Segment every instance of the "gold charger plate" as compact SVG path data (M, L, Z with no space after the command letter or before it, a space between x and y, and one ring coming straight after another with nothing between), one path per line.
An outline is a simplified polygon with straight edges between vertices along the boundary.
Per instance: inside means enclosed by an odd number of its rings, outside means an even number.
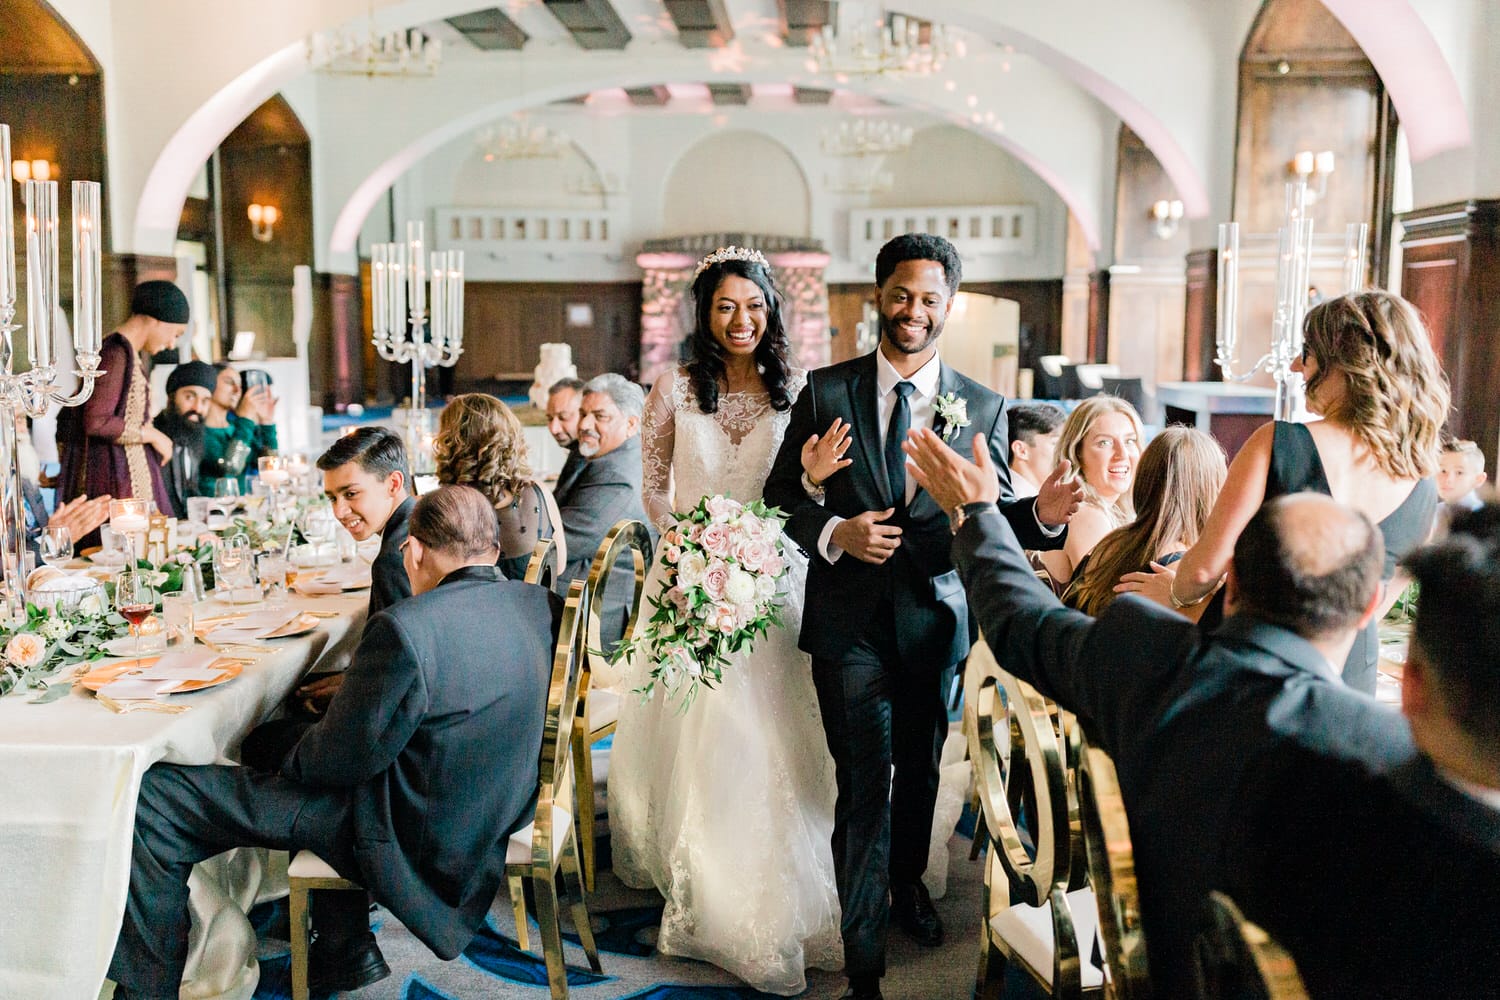
M159 655L135 660L125 660L97 668L82 676L76 683L88 690L96 692L109 683L131 672L147 669L159 660ZM220 685L239 676L243 668L242 663L226 658L221 658L214 661L211 666L222 671L218 678L206 681L185 681L165 693L171 694L189 693Z
M314 615L304 612L285 625L261 637L263 639L276 639L300 636L308 633L316 629L320 623L320 619Z

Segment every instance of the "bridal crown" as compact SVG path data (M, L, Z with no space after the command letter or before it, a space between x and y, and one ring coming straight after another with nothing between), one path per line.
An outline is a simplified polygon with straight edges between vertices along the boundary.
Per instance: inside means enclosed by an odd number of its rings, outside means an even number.
M720 248L702 259L698 264L694 273L694 280L710 267L731 260L741 260L756 264L769 269L768 261L760 251L750 248L742 248L732 245L727 247Z

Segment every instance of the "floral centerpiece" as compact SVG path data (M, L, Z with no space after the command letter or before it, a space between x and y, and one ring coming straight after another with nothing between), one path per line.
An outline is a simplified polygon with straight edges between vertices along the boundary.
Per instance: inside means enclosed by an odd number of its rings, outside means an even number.
M50 701L67 693L70 684L47 684L46 679L64 668L104 657L103 644L128 633L125 618L109 608L94 594L83 598L76 609L65 611L28 604L23 615L0 622L0 697L17 688L37 690L38 695L29 700L40 703Z
M729 655L752 647L754 640L779 624L778 582L788 571L782 551L783 514L759 501L746 505L725 496L704 497L690 512L672 515L678 522L661 537L664 573L658 595L646 595L653 614L631 639L614 652L616 662L636 651L649 659L651 677L636 691L648 699L659 684L669 699L680 694L682 711L686 711L701 689L718 686Z

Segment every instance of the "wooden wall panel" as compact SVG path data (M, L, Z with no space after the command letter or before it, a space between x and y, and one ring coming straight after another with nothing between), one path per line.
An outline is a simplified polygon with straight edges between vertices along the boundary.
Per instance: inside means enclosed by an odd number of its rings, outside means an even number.
M1406 212L1401 217L1405 233L1402 243L1402 291L1422 312L1453 393L1453 412L1448 425L1453 435L1474 440L1481 446L1492 477L1500 456L1500 353L1500 298L1494 291L1500 287L1500 200L1477 200Z
M465 351L455 368L454 385L459 392L499 375L528 378L538 362L540 344L552 342L570 343L581 378L609 371L635 376L639 368L641 291L640 283L522 283L468 282L465 294ZM587 305L592 311L592 323L586 326L569 326L569 305Z
M1186 256L1183 356L1183 379L1187 381L1219 380L1221 374L1214 363L1216 339L1216 314L1218 287L1217 249L1194 250Z

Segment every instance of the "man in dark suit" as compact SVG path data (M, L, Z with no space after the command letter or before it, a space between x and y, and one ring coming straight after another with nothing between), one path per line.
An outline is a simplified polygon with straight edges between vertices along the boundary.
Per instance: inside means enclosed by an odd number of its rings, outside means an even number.
M1134 595L1123 595L1096 620L1062 607L1034 577L1008 525L989 502L998 497L982 451L969 464L925 432L908 444L920 482L955 516L954 556L981 626L1001 665L1077 714L1091 740L1114 757L1127 810L1156 996L1193 996L1192 943L1209 891L1223 891L1292 954L1313 997L1497 996L1500 990L1500 716L1500 507L1441 548L1418 551L1408 564L1424 590L1405 675L1402 714L1342 685L1337 666L1378 604L1382 551L1379 532L1361 515L1321 495L1297 494L1265 504L1238 539L1227 583L1230 617L1212 633Z
M558 445L566 450L566 457L554 487L554 493L559 496L571 490L586 461L579 451L578 436L585 382L575 378L565 378L557 381L549 388L546 412L548 430Z
M644 408L644 394L639 386L620 375L609 373L594 377L585 387L579 424L578 448L586 461L566 491L559 486L556 497L565 532L568 560L555 585L563 593L572 580L587 577L598 547L611 528L622 519L637 519L654 532L644 510L642 495L643 474L640 429ZM622 635L634 586L634 572L625 568L623 558L620 567L613 572L601 606L602 637L608 646Z
M323 719L305 730L271 774L240 766L155 765L145 776L138 800L130 892L110 975L128 997L176 998L187 949L187 879L192 864L238 845L314 851L344 876L364 886L438 956L449 960L462 951L487 913L501 881L509 836L526 823L535 797L558 599L541 588L504 579L495 567L500 533L491 505L473 488L451 485L424 496L414 508L404 555L415 596L372 617L343 684ZM362 895L344 892L359 905L340 908L335 921L316 900L312 979L315 992L355 990L389 973L369 928Z
M808 374L765 489L766 500L789 514L788 534L811 555L800 646L813 656L813 674L838 786L833 845L851 996L877 998L890 916L923 944L939 945L943 927L921 881L928 857L941 747L948 726L944 702L954 667L966 654L972 637L965 598L949 558L946 513L906 477L899 447L910 428L935 426L958 444L981 438L994 450L996 486L1007 499L1006 512L1032 548L1060 547L1064 525L1077 505L1076 489L1051 478L1037 498L1013 501L1004 456L1008 441L1002 397L942 364L935 348L960 280L960 260L952 245L938 237L906 234L883 246L875 264L882 340L873 354ZM851 426L853 464L820 483L804 480L802 444L837 418Z
M414 505L408 461L402 438L388 428L363 427L338 439L317 461L317 466L324 474L324 490L335 516L358 543L379 534L382 543L372 567L372 582L368 615L373 615L412 594L400 550L407 536L407 523Z

